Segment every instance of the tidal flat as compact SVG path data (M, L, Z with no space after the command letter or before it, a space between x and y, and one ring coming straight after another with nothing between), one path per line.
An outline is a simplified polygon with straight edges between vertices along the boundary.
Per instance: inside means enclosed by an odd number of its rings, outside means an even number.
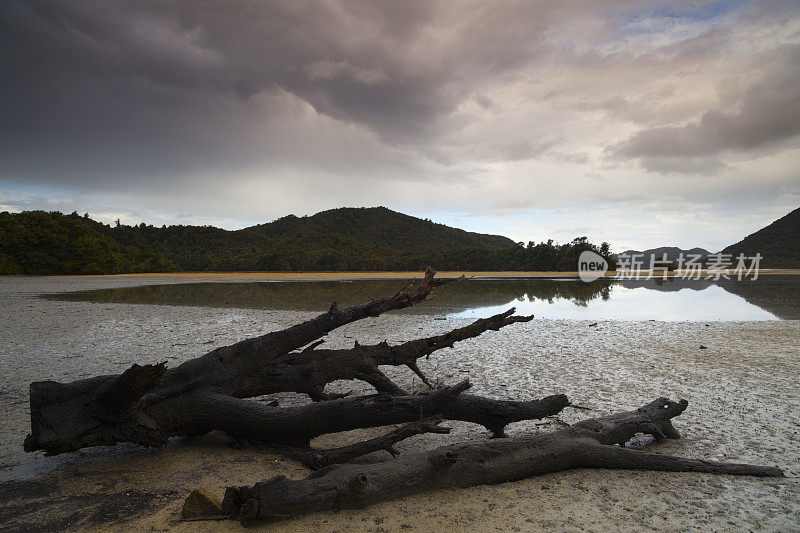
M683 439L646 447L655 451L704 459L771 465L783 468L788 478L769 479L678 473L575 470L504 484L434 492L362 509L310 515L284 522L258 525L257 529L289 531L435 531L552 530L567 531L629 530L727 530L784 531L800 529L800 445L800 385L800 320L607 320L548 318L546 308L536 319L457 344L419 362L430 379L449 384L469 376L474 392L501 398L530 399L561 392L592 411L567 409L558 417L563 423L637 407L659 396L688 399L690 408L674 422ZM309 471L266 446L252 444L240 450L226 435L215 434L189 439L174 439L160 451L123 444L49 457L24 453L21 445L29 429L28 384L40 380L70 381L95 375L121 372L132 364L166 361L170 367L218 347L294 324L317 315L312 310L76 301L42 298L42 294L207 281L253 281L242 276L156 276L0 278L0 406L4 413L0 434L0 528L210 531L240 530L238 522L180 522L182 498L199 485L221 495L225 486L251 484L278 474L301 478ZM345 326L325 338L327 347L349 347L354 342L394 342L440 333L468 323L474 318L444 313L432 301L409 313L388 314ZM488 438L488 432L473 424L448 422L451 435L420 435L400 444L400 450L410 452L460 440ZM313 444L329 446L345 443L381 429L323 436ZM386 372L406 388L419 390L423 385L410 371L391 368ZM556 420L547 426L528 422L511 425L509 434L551 430ZM282 405L306 402L302 395L284 394L274 396ZM332 390L367 391L366 384L333 383Z

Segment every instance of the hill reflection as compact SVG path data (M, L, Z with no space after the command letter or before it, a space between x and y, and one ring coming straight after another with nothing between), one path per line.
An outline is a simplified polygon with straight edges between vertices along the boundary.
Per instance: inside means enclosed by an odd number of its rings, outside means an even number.
M167 305L310 311L325 311L334 300L342 307L393 294L414 280L387 280L224 283L197 283L154 285L84 291L42 295L49 299L103 303ZM533 298L550 302L559 299L567 299L582 307L596 298L609 299L611 290L611 282L603 280L587 283L571 280L551 280L489 279L485 280L472 280L446 285L437 290L434 300L413 308L400 311L413 313L456 312L478 307L501 305L513 300Z
M592 306L598 308L609 306L599 304L617 299L622 306L625 294L652 293L654 308L658 307L658 293L676 293L687 289L687 297L698 292L727 294L732 303L751 304L782 319L800 319L800 278L787 276L772 276L755 281L728 281L714 282L702 280L661 279L616 281L601 279L588 284L572 279L476 279L442 286L432 301L400 312L424 314L454 314L482 308L519 305L521 311L534 302L539 310L546 304L572 305L577 309ZM390 280L261 282L217 283L213 282L155 285L42 295L50 299L104 303L115 303L313 311L324 312L334 300L344 307L391 294L412 280Z

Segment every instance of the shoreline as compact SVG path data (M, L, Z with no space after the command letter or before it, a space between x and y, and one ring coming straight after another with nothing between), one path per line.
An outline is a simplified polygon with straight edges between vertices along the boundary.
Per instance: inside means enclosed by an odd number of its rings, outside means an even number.
M274 272L244 271L242 272L163 272L141 273L105 274L10 275L0 276L0 278L67 279L101 279L152 278L195 279L199 278L220 279L257 279L271 281L333 281L403 279L413 279L422 277L423 271L353 271L331 272ZM575 271L437 271L437 278L453 278L461 276L478 279L508 278L531 279L570 279L579 277L579 272ZM623 279L654 279L666 277L668 279L683 279L680 271L672 272L665 276L661 274L630 276L622 275L614 270L599 278L612 281ZM761 269L758 276L788 275L800 275L800 269ZM714 272L702 270L698 273L702 277L714 274ZM735 280L735 274L729 273L730 278Z

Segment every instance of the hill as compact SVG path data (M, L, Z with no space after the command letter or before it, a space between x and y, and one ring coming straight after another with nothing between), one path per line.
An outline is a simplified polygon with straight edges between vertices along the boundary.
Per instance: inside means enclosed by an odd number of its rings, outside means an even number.
M749 235L742 240L723 249L722 253L737 255L743 252L747 257L751 257L758 253L763 257L760 264L761 268L800 268L800 207L763 228Z
M642 262L641 268L647 269L651 268L653 260L660 261L666 254L666 261L676 264L678 263L678 259L683 253L684 261L687 261L690 257L699 255L702 261L711 253L703 248L682 249L675 247L660 247L658 248L648 249L643 251L627 250L617 255L618 260L622 257L631 257L635 256L637 260Z
M384 207L373 208L341 208L324 211L308 217L298 218L292 214L270 223L239 230L247 233L262 232L276 237L288 231L295 231L334 234L342 238L416 252L446 248L471 247L506 248L514 246L515 242L503 236L470 232L410 216Z
M85 215L38 211L0 214L0 274L76 274L181 271L319 271L418 270L427 265L454 270L575 270L579 253L587 248L608 255L608 244L598 248L582 236L563 246L552 242L523 245L505 237L469 232L396 212L383 207L370 208L340 208L302 217L288 215L272 222L232 231L206 226L108 225L97 222Z

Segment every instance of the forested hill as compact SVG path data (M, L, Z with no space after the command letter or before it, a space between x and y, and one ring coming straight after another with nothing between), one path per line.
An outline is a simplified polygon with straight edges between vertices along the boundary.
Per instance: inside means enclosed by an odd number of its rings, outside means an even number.
M760 264L761 268L800 268L800 207L765 227L746 237L741 241L725 248L721 253L737 255L743 253L750 258L759 252L763 258Z
M443 270L575 270L579 253L589 248L609 256L608 244L598 248L582 237L563 245L548 243L522 245L502 236L473 233L377 207L336 209L305 217L287 216L270 223L232 231L206 226L106 225L75 213L67 215L57 212L32 211L19 213L0 213L0 274L80 274L189 271L324 271L418 270L429 264Z
M291 234L335 235L343 239L400 249L415 253L452 248L475 247L499 249L512 247L515 243L510 239L502 236L476 233L454 228L393 211L384 207L373 208L341 208L320 212L312 216L299 218L291 214L273 222L239 230L247 234L261 233L274 237Z

